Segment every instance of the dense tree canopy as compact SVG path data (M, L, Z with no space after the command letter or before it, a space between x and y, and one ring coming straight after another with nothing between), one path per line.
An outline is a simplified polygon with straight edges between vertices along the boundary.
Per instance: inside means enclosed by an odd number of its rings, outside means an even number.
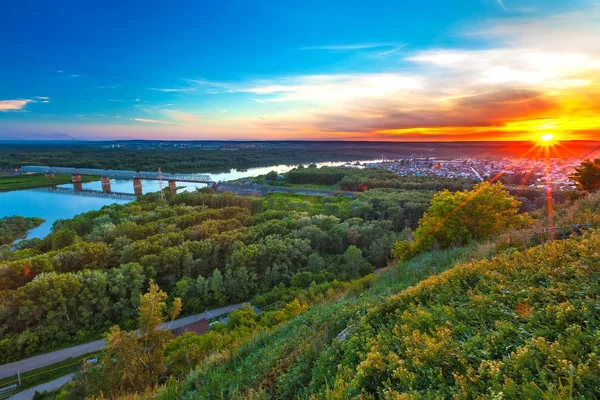
M154 194L143 196L139 201L123 205L114 205L56 222L50 235L0 257L0 346L2 363L54 348L96 338L111 326L117 324L124 329L136 328L139 297L152 279L171 297L181 297L184 314L203 312L208 308L241 302L276 289L284 296L290 291L336 280L349 280L366 274L388 262L399 231L420 216L434 192L385 191L368 191L358 200L341 196L315 197L287 194L270 195L261 199L210 193L184 193L169 197L166 205Z
M580 189L591 193L600 190L600 158L597 158L593 160L587 160L582 162L580 166L575 168L575 172L570 176L577 184Z

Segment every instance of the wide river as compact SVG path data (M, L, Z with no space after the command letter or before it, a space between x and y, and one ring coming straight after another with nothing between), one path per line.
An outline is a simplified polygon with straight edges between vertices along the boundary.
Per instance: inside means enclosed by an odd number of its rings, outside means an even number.
M67 219L84 212L99 209L104 206L115 203L126 203L133 200L127 199L119 199L104 197L90 197L77 194L68 194L52 192L46 192L34 189L0 193L0 217L17 215L28 217L40 217L46 220L43 224L29 232L27 238L42 238L49 234L53 223L59 219ZM274 170L281 173L286 172L295 167L291 165L275 165L273 166L256 168L240 171L233 169L226 173L209 174L214 182L225 181L266 174L270 171ZM133 180L111 180L111 192L134 194ZM159 182L143 180L143 193L147 193L159 191ZM83 184L82 189L102 192L100 180ZM177 186L182 187L186 190L194 190L207 185L185 182L178 182ZM316 165L321 166L337 166L347 164L343 162L324 162ZM58 185L58 188L73 189L73 184ZM366 160L361 162L369 162L375 160Z

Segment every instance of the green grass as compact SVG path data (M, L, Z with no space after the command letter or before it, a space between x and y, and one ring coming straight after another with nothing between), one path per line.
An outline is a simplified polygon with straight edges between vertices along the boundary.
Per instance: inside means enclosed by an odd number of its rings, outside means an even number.
M34 188L71 183L71 175L56 175L55 178L46 178L44 175L38 174L33 175L25 175L5 177L0 177L0 192L29 189ZM90 182L99 180L99 177L89 176L81 176L82 183Z
M15 393L22 391L27 389L53 380L71 373L79 371L81 369L83 360L94 357L97 353L91 353L78 357L70 358L63 361L27 372L21 373L21 386L19 386ZM0 380L0 387L3 387L18 383L17 375L15 375L1 379Z

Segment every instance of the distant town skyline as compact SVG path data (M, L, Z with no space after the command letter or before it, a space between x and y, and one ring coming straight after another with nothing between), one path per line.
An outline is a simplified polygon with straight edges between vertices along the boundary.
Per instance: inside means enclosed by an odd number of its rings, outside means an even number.
M431 0L427 2L389 1L220 2L182 1L167 3L154 1L13 2L4 6L0 21L3 50L0 56L0 139L64 139L103 140L134 139L183 140L351 140L394 141L532 140L548 133L558 140L598 140L600 133L600 3L589 0L466 0L458 2Z

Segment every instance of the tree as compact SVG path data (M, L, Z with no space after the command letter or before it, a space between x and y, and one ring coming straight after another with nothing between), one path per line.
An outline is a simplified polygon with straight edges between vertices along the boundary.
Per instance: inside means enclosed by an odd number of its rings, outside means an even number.
M60 229L52 234L52 250L58 250L68 246L72 245L76 242L77 236L76 232L71 229Z
M362 199L358 199L353 201L350 205L350 215L353 217L359 217L367 220L369 214L373 209L372 205L367 201Z
M525 226L531 223L531 219L528 214L519 214L520 203L505 191L501 183L492 184L485 182L475 186L472 190L452 193L446 190L435 195L428 210L420 221L417 229L414 234L415 240L412 247L415 252L423 251L434 244L442 248L465 244L472 240L480 240L512 228Z
M134 392L141 392L148 388L158 385L164 377L166 371L165 360L165 349L172 335L167 329L162 329L158 326L167 320L176 318L181 310L181 300L176 297L170 310L167 310L167 294L159 289L158 285L151 281L148 292L140 297L139 315L138 320L139 332L133 331L129 332L123 331L117 326L112 327L106 339L107 344L100 358L100 373L109 397L113 397Z
M309 272L317 273L321 271L325 268L325 264L323 258L316 253L311 253L308 258L307 264L307 268Z
M348 247L348 248L344 254L345 268L348 278L352 279L358 277L360 270L361 265L364 261L361 250L353 245Z
M600 157L593 160L587 160L581 163L580 166L575 168L575 172L569 176L571 179L576 182L579 189L591 193L600 190Z
M265 178L270 181L274 181L277 180L278 176L278 173L275 171L270 171L270 172L266 174Z
M215 269L211 277L206 281L207 295L211 296L213 302L218 305L222 306L226 304L227 300L225 293L225 289L223 280L223 276L220 270Z

